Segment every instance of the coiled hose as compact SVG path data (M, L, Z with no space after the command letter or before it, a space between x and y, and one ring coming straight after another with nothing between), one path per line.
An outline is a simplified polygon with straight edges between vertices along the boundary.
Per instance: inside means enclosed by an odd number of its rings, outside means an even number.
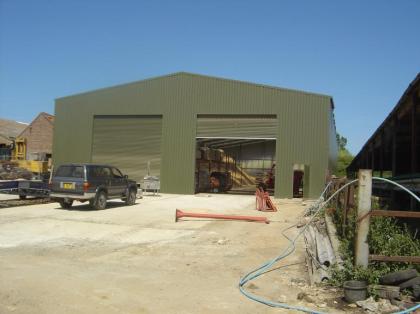
M250 299L268 306L299 311L302 312L317 314L324 314L324 313L304 307L291 305L285 303L281 303L268 300L247 291L244 287L247 283L257 278L269 270L277 262L284 259L295 251L296 247L295 244L298 239L303 233L321 210L337 195L348 186L357 182L358 178L347 183L330 196L325 202L323 202L324 196L330 186L331 182L326 186L319 199L315 203L316 207L312 216L308 222L303 226L298 234L292 239L286 236L284 232L292 227L289 227L283 230L282 234L290 243L282 253L253 270L248 273L239 280L239 289L243 295ZM420 198L415 194L403 186L395 182L388 179L377 177L373 177L372 179L386 182L395 185L411 195L413 197L420 203ZM402 314L411 313L420 308L420 304L417 305L394 314Z

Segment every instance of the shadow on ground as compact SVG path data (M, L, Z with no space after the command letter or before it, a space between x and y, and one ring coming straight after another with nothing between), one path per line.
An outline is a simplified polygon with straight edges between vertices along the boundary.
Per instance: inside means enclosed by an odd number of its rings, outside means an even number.
M98 210L91 207L87 201L86 203L85 203L78 205L74 205L70 208L66 209L67 208L62 208L57 204L56 210L75 211L101 211L103 210ZM106 208L104 210L121 207L127 207L123 201L108 201L107 204Z

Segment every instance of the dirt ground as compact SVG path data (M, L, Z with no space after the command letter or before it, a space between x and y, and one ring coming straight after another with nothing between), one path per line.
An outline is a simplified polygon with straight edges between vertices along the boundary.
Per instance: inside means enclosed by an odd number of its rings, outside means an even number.
M287 242L280 232L295 222L304 209L301 200L276 200L279 210L275 213L262 213L255 210L255 196L223 195L198 195L194 196L176 195L147 196L138 200L136 205L128 207L117 201L110 202L108 208L102 211L91 211L87 205L78 203L70 210L61 209L56 203L8 208L0 208L0 313L279 313L288 313L292 311L268 307L250 300L243 296L238 289L238 282L241 276L278 254L286 247ZM275 269L256 280L249 287L249 291L272 300L308 307L324 312L339 313L343 307L340 291L308 288L306 268L303 255L303 242L299 241L296 253L278 264ZM242 215L266 216L271 220L270 224L231 221L213 221L201 219L188 219L175 223L174 218L176 208L188 211L222 213ZM298 292L309 291L314 298L314 304L297 300ZM299 230L293 227L288 234L293 236Z

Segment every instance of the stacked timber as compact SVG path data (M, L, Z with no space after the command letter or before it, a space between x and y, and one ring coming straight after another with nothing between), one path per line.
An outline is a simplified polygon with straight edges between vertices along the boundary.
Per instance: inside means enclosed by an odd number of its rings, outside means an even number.
M200 147L201 154L201 158L198 159L207 160L211 160L211 149L207 147Z
M208 191L210 188L210 175L208 170L201 170L198 172L196 172L196 181L195 179L196 185L196 191Z
M214 149L206 147L200 147L196 152L196 159L199 159L208 161L223 162L227 162L226 156L224 150L220 149Z

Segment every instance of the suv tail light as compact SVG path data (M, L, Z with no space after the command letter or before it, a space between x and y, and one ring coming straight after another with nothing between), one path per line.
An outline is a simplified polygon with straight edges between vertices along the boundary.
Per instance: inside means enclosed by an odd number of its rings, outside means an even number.
M83 185L83 191L86 192L87 192L90 186L90 183L88 182L84 182Z

